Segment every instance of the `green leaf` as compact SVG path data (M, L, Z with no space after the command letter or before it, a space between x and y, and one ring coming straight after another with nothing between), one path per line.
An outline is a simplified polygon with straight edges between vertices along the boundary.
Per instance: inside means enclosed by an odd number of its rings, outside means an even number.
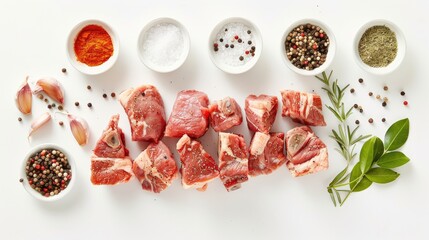
M408 138L409 132L409 119L407 118L398 121L391 125L385 134L384 143L386 147L386 151L390 151L395 150L399 148L404 145Z
M399 167L405 164L410 160L406 155L401 152L397 151L393 151L395 152L390 152L385 154L377 161L377 165L384 168L394 168Z
M399 177L400 174L390 169L384 168L373 168L369 170L365 175L370 181L383 184L391 182L395 180Z
M361 180L359 182L354 188L352 191L355 192L359 192L364 190L368 188L372 185L372 181L370 180L365 176L363 176Z
M361 172L366 173L371 167L374 161L375 161L382 155L384 150L383 143L379 138L374 136L365 142L362 147L360 154L360 168Z

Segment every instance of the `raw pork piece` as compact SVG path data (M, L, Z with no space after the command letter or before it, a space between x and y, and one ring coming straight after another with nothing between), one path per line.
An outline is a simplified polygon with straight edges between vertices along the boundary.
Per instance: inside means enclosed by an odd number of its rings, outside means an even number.
M243 137L239 135L229 133L219 132L219 143L218 147L219 163L220 178L222 181L227 191L237 190L241 187L241 183L248 181L248 165L247 148Z
M269 174L275 170L286 162L286 157L284 153L284 133L272 133L268 134L259 132L256 132L251 142L249 153L250 151L249 160L249 175L256 176L262 174Z
M220 132L225 131L229 129L242 123L242 116L241 109L237 102L233 98L227 97L223 99L215 102L209 106L210 118L210 122L212 127L216 132Z
M189 136L185 134L178 142L176 146L178 153L179 151L180 158L182 165L180 170L182 177L182 184L185 189L191 188L195 188L200 191L205 191L208 183L219 176L219 172L218 167L216 163L212 157L204 150L200 142L195 140L191 140Z
M178 170L174 159L172 154L166 145L161 141L157 143L152 143L134 160L133 165L133 171L135 175L138 179L142 185L142 189L158 193L159 193L167 188L177 176Z
M261 95L257 96L253 95L249 95L245 101L245 108L247 123L249 129L255 132L263 132L267 133L269 132L276 117L278 106L278 101L276 96Z
M293 121L307 125L316 126L326 126L323 115L322 110L322 101L319 95L310 93L307 93L289 90L281 91L283 107L282 108L282 116L290 117Z
M131 128L132 136L132 141L151 141L158 142L163 136L166 124L165 112L162 97L154 86L148 85L144 85L136 88L131 88L121 93L119 97L121 105L122 105L128 117Z
M208 128L208 120L209 116L208 105L209 101L207 96L205 93L194 90L184 90L179 92L173 107L173 109L168 121L165 133L165 136L171 137L175 137L179 138L186 134L193 138L198 138L204 135Z
M119 115L113 115L111 118L107 128L104 130L93 151L93 155L91 158L91 182L95 185L114 185L120 183L128 182L132 176L132 159L128 156L129 154L128 150L125 145L124 136L122 130L118 126Z
M287 162L287 167L291 172L293 176L302 176L308 174L315 173L319 171L327 169L329 164L328 161L328 153L326 145L318 138L308 126L301 126L288 131L286 134Z

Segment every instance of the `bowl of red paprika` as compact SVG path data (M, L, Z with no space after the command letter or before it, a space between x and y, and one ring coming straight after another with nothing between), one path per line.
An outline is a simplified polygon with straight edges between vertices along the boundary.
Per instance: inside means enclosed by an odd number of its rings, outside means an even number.
M117 35L113 29L103 21L91 19L93 20L86 20L79 23L70 31L67 42L67 54L70 62L77 70L85 74L92 75L100 74L110 69L115 63L118 57L119 51L119 40Z

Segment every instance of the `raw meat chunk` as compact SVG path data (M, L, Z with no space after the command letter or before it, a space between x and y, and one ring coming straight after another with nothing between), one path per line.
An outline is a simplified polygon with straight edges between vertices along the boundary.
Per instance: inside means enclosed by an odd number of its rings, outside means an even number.
M163 137L166 124L165 112L162 97L154 86L150 85L145 85L138 87L129 89L120 94L119 99L128 117L131 128L132 136L132 141L151 141L158 142Z
M272 133L268 134L259 132L256 132L251 142L249 153L250 151L249 160L249 175L256 176L262 174L269 174L280 166L286 162L286 157L284 153L284 133Z
M216 163L212 157L204 150L200 142L195 140L191 140L189 136L185 134L178 142L176 147L179 154L182 165L180 170L182 177L182 184L185 189L191 188L195 188L200 191L205 191L208 183L219 176L219 172L218 167Z
M288 131L286 134L287 162L287 167L291 172L293 176L302 176L308 174L315 173L319 171L327 169L329 164L328 161L328 153L326 145L318 138L308 126L301 126Z
M216 132L220 132L225 131L229 129L242 123L242 116L241 109L237 102L233 98L227 97L223 99L215 102L209 106L210 118L210 122L212 127Z
M128 150L125 146L125 138L121 128L118 127L119 114L112 116L109 123L107 127L104 131L101 138L97 142L93 152L97 156L102 157L119 158L123 158L129 155Z
M127 182L131 179L132 175L132 159L127 156L123 158L119 158L101 157L92 156L91 161L91 182L95 185L113 185Z
M170 137L175 137L179 138L186 134L193 138L198 138L204 135L208 128L208 120L209 116L208 105L209 101L207 96L205 93L194 90L185 90L178 93L176 100L174 104L173 109L168 121L165 133L165 136Z
M290 117L293 121L307 125L316 126L326 126L323 115L322 110L322 101L319 95L310 93L307 93L289 90L281 91L283 107L282 108L282 116Z
M133 165L133 171L135 175L142 185L142 189L158 193L159 193L167 188L177 176L178 170L174 159L172 154L166 145L161 141L157 143L152 143L134 160Z
M257 96L253 95L249 95L245 101L245 108L247 124L249 129L255 132L263 132L268 133L270 130L275 120L277 112L278 106L278 100L276 96L261 95Z
M93 151L93 155L91 158L91 182L95 185L112 185L120 183L128 182L133 175L132 170L132 159L128 156L129 154L128 150L125 145L124 136L122 129L118 127L119 114L111 117L111 118L107 128L104 130Z
M219 163L220 178L224 185L227 191L237 190L241 187L241 183L248 181L248 165L247 148L243 137L235 134L220 132L219 135L219 143L218 147Z

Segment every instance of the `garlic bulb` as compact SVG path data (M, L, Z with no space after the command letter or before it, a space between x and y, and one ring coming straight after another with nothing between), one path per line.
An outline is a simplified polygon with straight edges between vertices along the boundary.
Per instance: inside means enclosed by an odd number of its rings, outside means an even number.
M62 104L64 103L64 94L62 89L58 81L54 78L41 78L43 79L39 79L36 83L36 88L33 93L38 93L42 91L44 92L50 97L54 100Z
M79 117L71 115L72 114L67 114L68 117L70 122L70 128L74 137L78 143L78 144L82 146L88 143L89 136L88 126L85 120Z
M32 97L31 90L28 83L28 76L27 76L25 81L21 86L16 95L16 103L19 110L20 111L24 114L28 114L31 113L32 107Z
M31 126L30 131L28 137L30 137L33 133L44 125L51 120L51 114L48 112L46 112L39 117L35 119L31 122Z

